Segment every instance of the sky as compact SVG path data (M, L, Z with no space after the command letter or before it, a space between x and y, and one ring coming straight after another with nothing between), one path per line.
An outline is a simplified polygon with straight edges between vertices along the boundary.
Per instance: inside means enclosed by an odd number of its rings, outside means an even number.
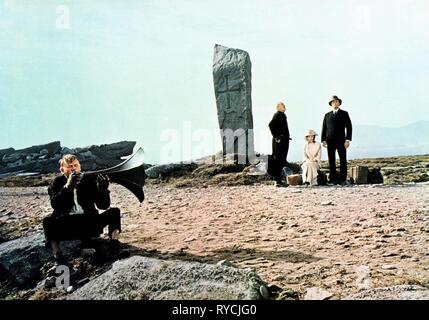
M200 157L221 150L212 72L213 50L215 43L249 52L252 65L252 105L257 151L270 153L271 140L267 125L272 117L277 101L285 101L292 138L291 154L298 155L304 143L303 136L309 127L320 133L323 115L330 110L328 99L334 94L343 99L342 108L348 111L354 125L370 125L398 127L422 120L429 121L429 0L265 0L261 1L189 0L107 0L99 1L0 0L0 148L13 147L17 149L58 140L66 147L80 147L126 140L135 141L144 148L147 163L170 162Z

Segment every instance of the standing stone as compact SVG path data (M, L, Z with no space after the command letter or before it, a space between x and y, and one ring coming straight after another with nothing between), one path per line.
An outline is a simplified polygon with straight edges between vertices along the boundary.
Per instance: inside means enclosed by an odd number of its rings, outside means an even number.
M216 99L218 118L222 141L223 149L223 155L230 154L236 154L238 158L238 162L242 164L249 163L254 154L253 120L252 115L251 88L251 61L248 53L242 50L229 48L216 44L214 50L213 72L214 86Z

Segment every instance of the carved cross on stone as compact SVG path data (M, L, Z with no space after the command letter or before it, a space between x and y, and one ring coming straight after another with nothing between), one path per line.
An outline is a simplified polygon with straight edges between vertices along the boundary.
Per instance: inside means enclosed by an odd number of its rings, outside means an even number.
M217 93L220 94L226 94L227 100L227 108L225 109L225 113L229 113L229 112L233 111L231 107L231 101L230 96L231 92L240 92L241 90L241 83L239 87L240 88L233 89L229 87L228 76L229 75L225 75L225 79L226 89L224 90L217 90Z

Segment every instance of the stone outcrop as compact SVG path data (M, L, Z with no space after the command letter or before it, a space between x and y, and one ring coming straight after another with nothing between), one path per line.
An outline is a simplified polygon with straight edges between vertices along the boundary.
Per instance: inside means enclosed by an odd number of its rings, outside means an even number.
M132 154L135 142L126 141L109 144L99 145L101 146L94 145L83 148L76 148L72 149L65 147L61 147L59 140L48 144L40 145L18 150L11 148L0 150L0 175L12 175L20 173L38 173L43 174L57 172L59 167L58 161L64 154L71 153L77 155L80 161L83 170L92 170L108 168L118 164L123 161L121 157Z
M181 261L162 260L138 256L134 256L125 260L115 262L110 270L83 286L67 298L74 300L121 300L125 299L164 300L202 300L206 299L215 300L235 300L262 299L261 291L266 291L265 283L253 272L249 270L243 270L227 266Z
M51 253L45 247L45 239L43 233L35 233L33 235L6 242L0 244L0 270L3 274L2 277L8 277L19 287L31 286L41 279L42 275L40 269L51 257ZM81 241L63 241L61 245L62 250L66 256L71 256L74 250Z

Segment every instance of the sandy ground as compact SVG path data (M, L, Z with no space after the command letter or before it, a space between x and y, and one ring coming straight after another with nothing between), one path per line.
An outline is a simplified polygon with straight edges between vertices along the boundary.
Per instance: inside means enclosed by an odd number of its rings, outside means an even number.
M111 186L112 205L120 208L123 214L123 242L135 247L135 252L161 258L201 261L213 263L226 259L243 268L249 267L255 270L266 282L304 294L307 288L315 286L326 289L334 294L334 298L340 298L365 288L389 286L399 284L414 284L429 286L429 184L415 184L402 186L304 187L277 188L267 185L228 187L211 186L204 188L172 188L164 186L149 186L145 188L146 199L142 205L125 189L116 185ZM0 188L0 231L17 225L22 235L41 227L39 222L34 228L30 226L51 211L45 187L30 188Z

